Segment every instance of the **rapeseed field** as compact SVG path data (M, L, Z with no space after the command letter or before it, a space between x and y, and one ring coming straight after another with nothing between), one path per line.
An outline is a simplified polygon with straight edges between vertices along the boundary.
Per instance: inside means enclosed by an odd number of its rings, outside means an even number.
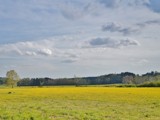
M23 87L11 89L9 88L0 88L0 120L160 120L160 88L129 88L91 87L75 87L45 87L41 88L31 87Z

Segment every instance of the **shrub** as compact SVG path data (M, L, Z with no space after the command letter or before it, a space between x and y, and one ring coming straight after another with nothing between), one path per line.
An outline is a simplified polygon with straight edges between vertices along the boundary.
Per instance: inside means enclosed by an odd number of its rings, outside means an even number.
M136 85L134 84L122 84L120 85L116 86L118 87L136 87Z
M138 85L138 87L160 87L160 81L154 81L152 82L146 82L142 84Z

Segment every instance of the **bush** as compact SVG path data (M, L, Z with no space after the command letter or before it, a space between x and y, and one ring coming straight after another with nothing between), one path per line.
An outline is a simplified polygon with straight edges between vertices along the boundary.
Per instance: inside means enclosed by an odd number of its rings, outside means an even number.
M138 87L160 87L160 81L154 81L152 82L146 82L142 84L138 85Z
M134 84L122 84L120 85L116 86L118 87L136 87L136 85Z

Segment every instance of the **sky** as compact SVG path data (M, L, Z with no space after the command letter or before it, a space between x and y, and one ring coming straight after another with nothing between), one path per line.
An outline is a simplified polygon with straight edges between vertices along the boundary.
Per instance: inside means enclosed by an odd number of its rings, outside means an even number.
M85 76L94 76L112 73L118 73L127 71L137 73L135 74L140 74L152 71L160 71L160 0L0 0L0 76L5 76L7 71L14 69L18 73L20 77L45 77L60 78L78 76L78 77Z

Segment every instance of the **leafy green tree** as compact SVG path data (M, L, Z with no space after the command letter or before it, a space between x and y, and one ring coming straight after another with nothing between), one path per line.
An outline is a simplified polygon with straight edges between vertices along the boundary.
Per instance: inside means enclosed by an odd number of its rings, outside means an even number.
M19 76L15 70L11 70L7 72L6 75L6 79L7 77L6 81L6 85L9 86L11 85L12 88L18 84L16 83L20 80Z

